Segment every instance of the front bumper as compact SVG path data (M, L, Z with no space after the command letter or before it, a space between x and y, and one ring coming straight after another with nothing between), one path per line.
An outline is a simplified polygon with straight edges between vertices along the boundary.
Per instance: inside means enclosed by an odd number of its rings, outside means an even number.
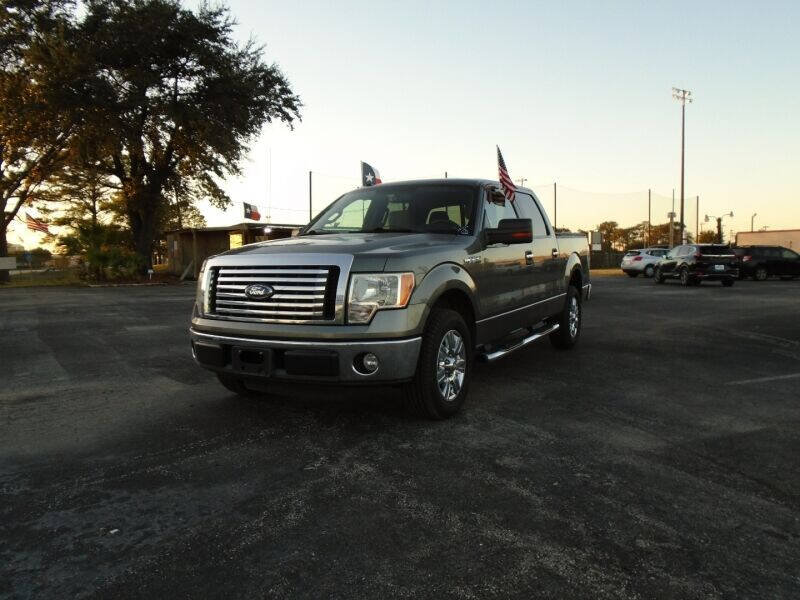
M328 339L310 340L280 340L221 335L202 332L192 328L190 332L193 357L199 365L212 371L251 378L291 382L306 382L354 384L383 384L407 381L413 378L421 345L421 336L403 339L336 341ZM358 371L355 366L356 361L366 352L378 356L379 366L375 372L367 375Z

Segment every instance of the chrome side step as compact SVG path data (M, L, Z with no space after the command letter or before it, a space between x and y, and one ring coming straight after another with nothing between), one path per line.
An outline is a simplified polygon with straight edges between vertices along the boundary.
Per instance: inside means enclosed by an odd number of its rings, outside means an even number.
M500 349L489 353L480 353L477 358L482 362L489 363L501 358L519 349L556 331L560 327L558 323L555 323L544 329L531 334L513 345L509 347Z

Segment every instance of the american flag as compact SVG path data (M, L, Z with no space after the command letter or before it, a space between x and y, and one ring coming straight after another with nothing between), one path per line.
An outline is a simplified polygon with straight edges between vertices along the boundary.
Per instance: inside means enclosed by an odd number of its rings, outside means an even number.
M504 195L506 199L513 202L516 188L508 173L502 154L498 145L497 150L497 155L499 174L499 180L503 189Z
M47 235L50 235L50 232L46 223L33 217L28 213L26 211L26 224L28 229L32 231L38 231Z

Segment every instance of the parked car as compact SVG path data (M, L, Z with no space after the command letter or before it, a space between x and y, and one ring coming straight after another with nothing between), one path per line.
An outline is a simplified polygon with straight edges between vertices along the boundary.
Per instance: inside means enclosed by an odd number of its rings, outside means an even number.
M298 237L251 244L208 259L202 268L190 330L193 354L199 365L216 372L222 385L240 395L267 390L275 382L348 385L375 384L399 386L409 409L436 420L455 414L465 401L475 358L489 363L545 336L560 350L576 345L581 331L582 303L591 291L587 240L583 234L556 234L534 192L519 187L513 202L506 201L497 182L474 179L446 179L382 184L345 193L310 223Z
M655 266L661 258L665 256L668 251L666 248L651 247L642 249L630 250L623 256L620 266L623 272L632 277L637 277L640 273L649 278L653 276L655 270Z
M740 278L751 277L756 280L761 281L776 276L786 280L800 276L800 255L789 248L777 246L752 246L741 246L733 249L739 260Z
M654 281L659 284L663 283L667 278L678 278L683 286L698 285L703 281L721 281L722 285L729 287L733 285L739 274L737 257L729 246L714 244L691 244L678 246L670 250L665 257L658 262L655 268Z

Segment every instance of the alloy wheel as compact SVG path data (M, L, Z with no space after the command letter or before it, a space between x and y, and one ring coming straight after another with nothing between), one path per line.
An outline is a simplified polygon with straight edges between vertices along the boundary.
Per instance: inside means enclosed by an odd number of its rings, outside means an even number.
M570 302L568 320L569 331L570 335L573 339L577 336L578 332L580 317L580 307L576 297L571 297Z
M436 376L438 389L443 399L447 401L453 401L459 394L462 388L466 371L466 349L462 336L457 330L451 329L445 333L440 343L437 358L437 367Z

